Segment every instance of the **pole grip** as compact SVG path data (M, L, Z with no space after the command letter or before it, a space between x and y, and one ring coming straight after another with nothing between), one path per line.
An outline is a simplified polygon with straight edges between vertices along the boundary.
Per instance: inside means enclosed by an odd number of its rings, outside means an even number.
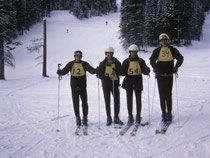
M59 62L58 66L58 70L62 69L61 68L61 64ZM62 76L60 75L58 75L58 79L61 80L62 78Z

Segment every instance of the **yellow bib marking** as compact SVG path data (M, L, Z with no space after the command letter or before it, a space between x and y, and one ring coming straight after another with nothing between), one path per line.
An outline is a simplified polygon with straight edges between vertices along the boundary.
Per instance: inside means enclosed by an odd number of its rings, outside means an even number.
M169 48L167 47L162 47L160 51L160 52L158 60L161 61L165 62L170 61L174 60L173 59L172 53L171 52Z
M76 77L83 76L85 75L84 67L83 69L82 63L74 63L72 68L71 71L71 75L74 76L78 76Z
M141 74L141 70L140 65L138 61L130 61L130 62L127 74L130 75L140 75Z
M118 80L116 73L112 68L111 66L106 66L105 71L105 76L111 77L110 78L112 81L113 79L113 72L114 74L114 80Z

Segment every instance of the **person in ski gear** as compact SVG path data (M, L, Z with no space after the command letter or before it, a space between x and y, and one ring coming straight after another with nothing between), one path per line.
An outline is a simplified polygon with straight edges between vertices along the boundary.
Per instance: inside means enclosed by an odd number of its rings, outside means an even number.
M183 57L177 49L169 45L168 42L169 38L167 34L164 33L159 36L159 39L161 46L155 49L152 54L150 58L150 63L156 76L158 85L160 102L160 105L162 113L162 120L165 121L171 121L172 119L172 94L173 78L173 74L177 72L179 67L182 65L183 61ZM174 59L176 59L176 63L174 67Z
M87 71L92 74L96 74L96 69L91 66L90 65L88 62L80 60L82 59L82 52L79 50L78 50L74 52L74 56L75 60L69 62L62 70L58 70L57 73L59 76L66 75L69 71L71 74L71 79L70 84L71 86L72 96L74 111L76 118L76 122L77 126L80 126L81 125L81 121L79 109L79 97L81 98L82 104L83 117L82 121L83 125L87 125L88 119L87 120L88 114L88 106L87 99L86 80L86 71Z
M123 81L122 88L126 90L127 99L128 119L128 124L133 124L134 120L133 119L132 108L133 110L133 91L135 92L136 100L136 123L139 124L140 124L141 120L141 116L142 100L143 80L142 74L147 75L149 75L150 71L150 70L149 66L148 68L144 60L137 55L137 54L139 50L138 46L134 44L131 44L129 48L129 52L130 54L128 58L124 60L122 66L122 70L123 74L125 77Z
M98 71L98 77L102 80L102 84L104 96L106 111L107 117L107 121L106 125L109 126L111 125L112 121L110 105L110 95L112 92L114 99L114 123L118 124L123 125L123 122L119 119L120 105L120 101L119 86L120 80L119 75L121 75L122 69L121 62L114 57L113 58L114 50L112 47L107 47L105 51L105 58L99 65L97 69Z

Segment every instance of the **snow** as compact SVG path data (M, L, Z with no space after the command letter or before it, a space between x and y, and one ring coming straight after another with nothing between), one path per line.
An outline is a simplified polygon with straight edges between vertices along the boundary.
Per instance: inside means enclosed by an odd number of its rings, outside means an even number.
M160 112L158 91L154 81L154 75L152 72L149 81L149 91L151 107L151 125L148 127L141 127L136 136L130 137L130 130L123 136L119 136L119 129L114 128L114 126L106 127L106 116L103 96L101 86L100 89L100 128L99 130L98 95L98 80L95 75L87 74L89 114L89 119L88 136L81 135L77 136L73 135L75 128L75 120L69 84L69 75L63 76L61 81L60 114L60 132L56 132L57 126L58 86L58 79L56 73L58 63L62 63L63 68L68 61L73 60L73 52L78 49L83 51L84 55L83 60L87 61L94 67L98 66L99 62L104 59L104 49L110 45L114 47L115 51L115 56L121 61L127 58L128 54L120 45L119 36L119 21L120 16L119 12L109 15L82 20L77 19L66 11L53 11L51 17L47 19L47 62L48 66L47 73L50 77L46 78L41 77L43 67L33 60L38 54L28 54L26 47L30 45L30 40L36 38L42 37L43 31L42 23L33 26L30 32L25 35L18 38L23 44L15 50L16 69L6 68L6 80L0 82L0 158L88 158L135 158L139 157L148 158L210 158L210 102L209 98L210 88L210 60L209 56L210 30L210 15L207 15L204 27L203 38L200 42L193 42L192 46L178 48L184 56L184 63L179 70L179 78L177 79L178 101L178 107L177 109L176 87L176 83L174 79L173 98L173 113L175 117L173 122L165 135L155 135L154 132L160 121L161 112ZM142 116L144 121L148 121L148 78L144 75L144 83ZM121 110L120 117L126 124L127 120L127 112L125 91L121 88ZM148 53L139 52L139 56L143 58L150 67L149 58L154 48L148 48ZM153 96L154 92L154 104L152 104ZM105 25L105 21L108 21L108 26ZM69 34L65 31L69 28ZM135 115L135 103L133 114Z

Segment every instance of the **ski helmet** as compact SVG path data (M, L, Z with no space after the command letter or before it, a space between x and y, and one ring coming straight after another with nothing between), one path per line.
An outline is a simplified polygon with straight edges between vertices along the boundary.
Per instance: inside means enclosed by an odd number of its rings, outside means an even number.
M107 47L105 50L105 53L109 52L113 54L114 54L114 48L110 46L111 47Z
M78 56L82 57L82 52L79 50L78 50L74 52L74 56Z
M169 36L167 34L163 33L161 35L160 33L159 40L159 41L164 40L169 40Z
M133 44L129 46L129 52L134 51L134 52L138 52L139 50L138 46L134 44Z

